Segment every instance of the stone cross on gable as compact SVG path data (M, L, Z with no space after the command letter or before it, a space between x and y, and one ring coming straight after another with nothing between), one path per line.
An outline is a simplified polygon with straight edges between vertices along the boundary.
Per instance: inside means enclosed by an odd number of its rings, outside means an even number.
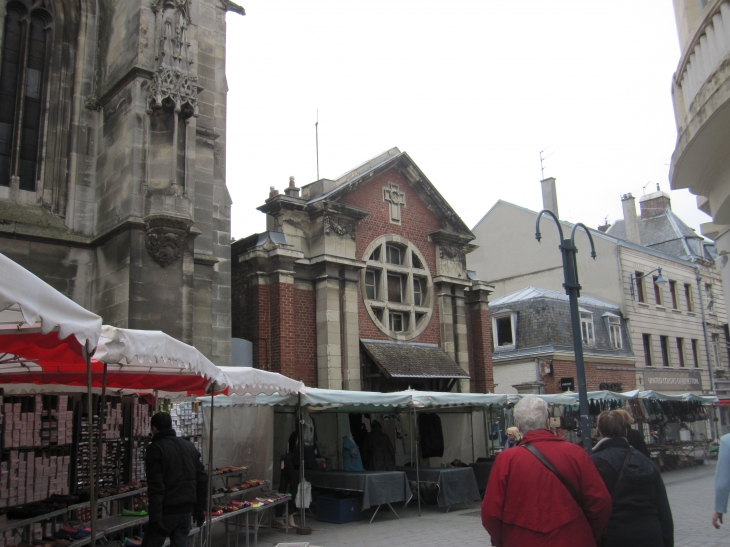
M405 193L399 190L398 184L390 182L387 187L383 187L383 201L390 203L390 219L392 223L401 224L401 206L405 207Z

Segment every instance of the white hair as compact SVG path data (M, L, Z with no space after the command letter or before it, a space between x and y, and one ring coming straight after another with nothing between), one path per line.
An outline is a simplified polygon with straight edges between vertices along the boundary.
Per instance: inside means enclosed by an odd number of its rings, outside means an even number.
M517 403L514 408L514 418L522 434L526 434L530 431L540 429L546 429L548 416L548 405L543 399L533 396L526 396Z

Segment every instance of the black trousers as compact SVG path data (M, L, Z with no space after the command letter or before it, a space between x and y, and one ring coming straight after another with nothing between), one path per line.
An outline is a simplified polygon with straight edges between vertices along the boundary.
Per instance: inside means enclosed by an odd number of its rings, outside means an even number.
M182 513L184 514L164 515L162 519L154 523L148 523L145 528L144 539L143 537L142 547L161 547L169 536L171 547L187 547L189 533L192 527L192 513Z

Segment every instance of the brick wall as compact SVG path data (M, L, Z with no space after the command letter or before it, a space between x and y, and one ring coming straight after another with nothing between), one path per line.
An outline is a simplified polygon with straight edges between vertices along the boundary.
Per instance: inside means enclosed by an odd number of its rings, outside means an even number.
M601 383L620 383L623 391L627 391L635 389L635 372L627 367L622 367L610 370L605 369L610 365L585 362L586 383L588 391L598 391ZM576 392L578 388L577 381L577 374L575 362L571 361L567 361L553 360L553 373L549 375L543 375L542 379L545 384L544 388L546 393L560 393L560 378L574 378ZM604 367L599 370L599 366Z
M302 380L308 386L317 387L317 374L316 337L316 306L315 291L294 288L294 316L296 335L296 369L298 375L293 378Z
M411 241L421 252L432 276L436 275L436 253L435 244L429 241L428 234L440 228L439 221L395 169L391 169L347 194L340 200L344 203L368 210L370 214L358 224L356 235L356 258L362 259L365 251L372 241L383 235L396 234ZM383 189L391 182L397 183L401 191L405 193L406 206L401 208L402 225L391 224L389 204L383 200ZM371 320L364 305L361 291L358 307L360 338L382 340L389 339ZM439 310L433 294L434 310L428 326L421 335L411 342L440 344Z
M467 327L467 334L469 341L470 385L470 391L476 393L483 393L494 392L494 382L492 356L492 337L490 316L487 306L471 305L467 303L466 309Z

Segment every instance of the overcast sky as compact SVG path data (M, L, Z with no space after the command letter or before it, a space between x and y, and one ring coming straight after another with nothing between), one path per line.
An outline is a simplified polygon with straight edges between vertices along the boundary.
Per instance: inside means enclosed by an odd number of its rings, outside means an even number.
M227 14L228 123L227 128L227 185L233 199L232 233L237 239L265 229L265 216L255 209L267 198L270 185L282 191L293 175L299 187L316 179L315 122L319 111L319 177L331 179L394 146L408 153L470 228L500 199L538 210L541 206L539 151L548 147L544 175L557 178L560 218L593 226L622 217L620 195L629 192L637 196L656 190L656 183L669 192L668 169L676 138L671 96L671 79L680 55L671 3L664 0L603 1L529 0L517 3L482 0L442 2L401 0L358 2L335 0L241 0L248 15ZM695 197L684 191L671 191L673 210L695 229L710 218L696 209Z

